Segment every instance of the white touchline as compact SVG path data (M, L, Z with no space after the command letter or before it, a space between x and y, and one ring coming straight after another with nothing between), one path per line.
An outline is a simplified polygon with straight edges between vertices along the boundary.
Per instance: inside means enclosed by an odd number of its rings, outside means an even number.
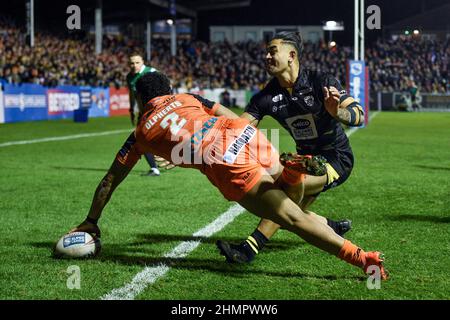
M132 300L139 294L146 289L146 287L154 283L171 269L167 264L162 263L157 265L146 267L133 278L131 282L120 288L113 289L111 292L101 297L102 300ZM207 238L221 230L246 210L238 204L235 204L211 223L194 233L192 237L200 237ZM165 258L171 258L175 259L184 258L199 246L202 240L194 240L192 241L186 241L181 243L172 250L164 255Z
M162 263L158 264L158 265L147 267L136 275L134 277L131 282L120 288L113 289L111 292L101 297L102 300L132 300L149 286L165 275L170 269L169 265ZM246 210L238 204L235 204L224 213L207 226L199 230L192 235L195 237L202 237L207 238L221 230ZM171 251L165 254L163 258L172 258L177 259L185 257L199 246L202 241L198 240L196 241L186 241L181 243ZM357 126L346 131L347 136L349 136L359 129ZM371 120L380 112L375 112L370 116L369 120Z
M0 143L0 147L4 147L16 145L21 145L38 143L45 142L57 141L77 139L82 138L99 136L115 134L126 132L130 132L131 133L133 129L124 129L122 130L117 130L100 132L80 134L64 136L56 137L51 137L35 139L30 140L14 141L4 143Z

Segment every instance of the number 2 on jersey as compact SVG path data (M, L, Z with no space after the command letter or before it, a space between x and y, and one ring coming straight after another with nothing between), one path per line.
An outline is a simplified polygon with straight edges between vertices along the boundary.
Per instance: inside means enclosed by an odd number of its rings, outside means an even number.
M160 126L164 129L166 129L170 124L170 130L172 134L173 135L177 135L178 133L187 121L184 117L179 119L179 115L177 113L173 112L169 114L161 121Z

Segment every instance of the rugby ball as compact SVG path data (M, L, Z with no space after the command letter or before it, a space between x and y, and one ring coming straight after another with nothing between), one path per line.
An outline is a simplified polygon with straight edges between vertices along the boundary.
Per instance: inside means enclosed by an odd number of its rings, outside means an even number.
M74 232L65 235L59 239L54 248L54 257L59 258L87 258L94 257L98 255L101 249L101 243L99 238L95 237L88 233L84 232Z

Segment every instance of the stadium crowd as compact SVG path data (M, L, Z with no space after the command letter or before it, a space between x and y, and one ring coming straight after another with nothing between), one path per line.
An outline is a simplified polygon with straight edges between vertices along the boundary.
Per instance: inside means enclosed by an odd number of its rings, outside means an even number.
M140 44L121 36L117 37L104 36L103 51L99 56L94 53L94 39L78 39L74 37L61 37L39 31L35 36L35 46L32 48L26 44L25 33L10 20L0 17L0 82L15 83L33 83L51 86L67 84L101 86L126 86L125 77L128 71L128 54ZM264 67L265 45L259 42L244 42L233 44L227 42L213 43L179 40L176 58L170 55L170 40L155 39L152 43L152 54L151 65L169 75L175 87L185 87L189 89L199 89L224 87L232 89L248 89L254 91L260 90L268 79ZM449 91L448 78L450 50L449 41L441 42L411 37L397 40L380 40L366 48L366 59L368 63L371 81L371 91L402 91L407 89L412 79L422 92L441 93ZM319 43L306 43L303 58L303 64L312 69L329 72L345 83L346 61L352 57L352 48L344 47L329 48L324 42Z

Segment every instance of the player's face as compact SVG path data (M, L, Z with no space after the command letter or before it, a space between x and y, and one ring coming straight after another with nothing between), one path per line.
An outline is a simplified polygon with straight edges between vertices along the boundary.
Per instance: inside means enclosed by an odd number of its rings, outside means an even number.
M142 57L138 56L133 56L131 57L130 58L129 63L131 70L131 72L136 73L138 73L143 65L144 63Z
M266 58L266 69L269 74L273 76L279 75L285 71L289 66L289 61L293 59L290 58L290 53L292 50L290 46L282 43L282 40L278 39L273 39L267 46L266 53L267 51Z

